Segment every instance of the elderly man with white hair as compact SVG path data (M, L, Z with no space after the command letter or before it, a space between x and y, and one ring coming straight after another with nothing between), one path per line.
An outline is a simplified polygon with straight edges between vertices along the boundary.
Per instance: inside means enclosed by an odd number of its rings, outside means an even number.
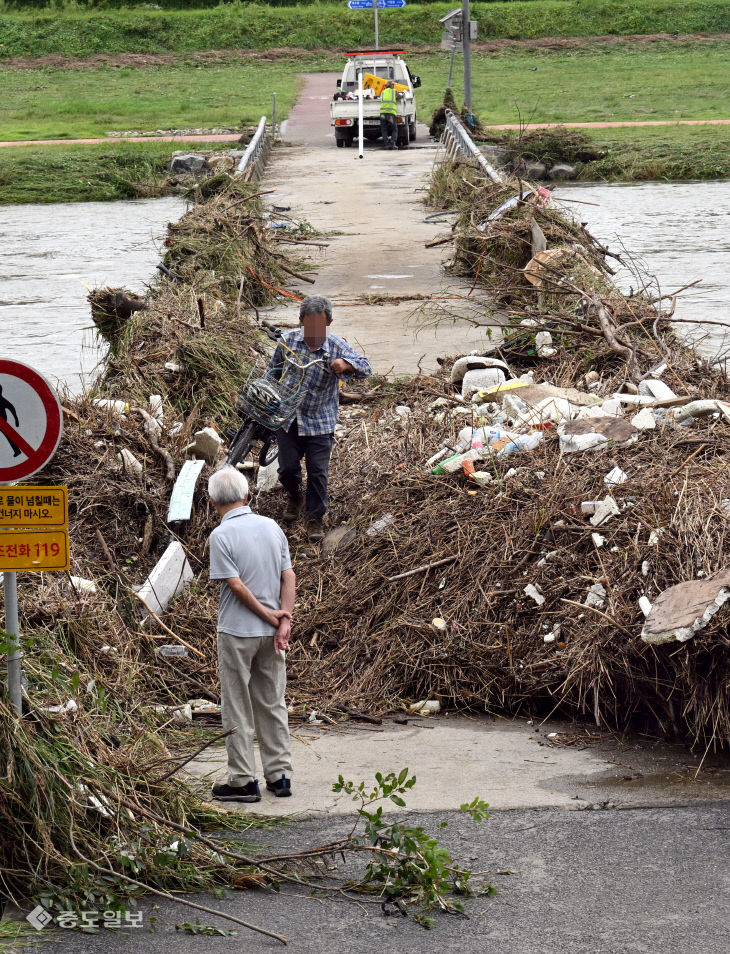
M295 579L286 536L274 520L253 513L247 504L248 484L244 475L229 465L212 474L208 484L209 498L221 520L210 536L210 579L222 580L217 627L223 730L237 729L226 737L228 782L213 785L212 796L222 801L259 802L261 797L254 759L254 731L257 738L267 790L282 798L291 795L291 758L288 715L284 697L286 681L285 652L288 648L295 597Z

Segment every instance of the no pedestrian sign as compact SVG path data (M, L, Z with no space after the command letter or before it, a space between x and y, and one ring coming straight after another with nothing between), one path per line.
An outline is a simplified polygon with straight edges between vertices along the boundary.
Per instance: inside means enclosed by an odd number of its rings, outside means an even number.
M17 361L0 359L0 483L8 483L26 478L41 470L54 454L62 435L62 412L60 403L54 391L42 375L29 366Z

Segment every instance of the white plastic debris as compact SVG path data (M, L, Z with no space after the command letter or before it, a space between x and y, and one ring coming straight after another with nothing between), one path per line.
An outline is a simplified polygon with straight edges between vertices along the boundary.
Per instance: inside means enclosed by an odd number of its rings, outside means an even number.
M546 565L548 561L558 554L556 549L545 554L541 559L537 561L537 566L542 566Z
M122 417L129 412L129 404L123 400L103 399L95 399L91 402L95 407L107 410L117 416Z
M538 606L542 606L546 600L539 587L529 582L525 587L523 591L525 595L534 600L534 601Z
M400 405L395 408L395 414L399 417L405 417L411 414L412 412L410 407L405 405Z
M175 362L170 361L165 363L164 368L168 371L173 373L177 373L181 371L181 365Z
M613 497L607 496L599 503L593 515L590 519L590 523L596 528L607 522L614 516L619 514L619 509Z
M676 399L677 395L673 392L671 388L662 381L655 378L648 378L638 383L638 389L639 395L647 395L652 397L656 401L667 401Z
M159 421L162 421L164 414L164 404L162 395L158 394L153 394L148 397L149 412L153 418Z
M318 711L313 709L308 718L308 723L314 725L319 725L323 724L323 720L317 719Z
M552 348L553 341L551 333L546 331L540 331L535 336L536 351L539 358L548 358L553 356L558 352L553 346Z
M623 407L620 401L613 399L607 399L600 407L605 416L622 416L624 412Z
M222 447L223 442L220 436L214 428L210 427L206 427L195 433L193 442L186 446L185 452L206 460L211 464L215 463Z
M660 539L661 535L665 532L665 528L657 528L659 529L652 530L649 537L648 544L651 546L657 545Z
M506 380L504 371L500 368L479 368L481 369L470 370L466 372L462 380L462 396L465 400L469 400L482 389L494 387L503 384Z
M491 473L484 471L476 471L470 478L471 482L476 483L479 487L484 487L493 482L495 478Z
M638 603L641 610L644 616L648 617L651 611L652 607L652 603L644 594L639 599Z
M560 450L565 453L581 452L601 446L605 445L608 439L603 435L596 433L588 433L586 434L559 434L559 440Z
M143 465L141 463L129 449L123 448L120 452L115 455L116 459L120 462L124 470L125 470L129 473L142 473L143 469Z
M75 576L71 576L70 581L72 585L78 592L90 594L95 594L97 591L97 587L95 581Z
M437 714L441 711L441 703L437 700L422 700L409 706L409 711L415 714L426 716Z
M558 733L554 732L552 732L547 734L547 739L554 739L558 737Z
M369 536L374 536L386 529L395 522L395 516L391 513L387 513L383 517L376 521L367 529L366 534Z
M59 705L47 707L43 707L42 711L43 711L49 714L65 714L77 711L79 707L74 699L70 699L66 703Z
M426 463L426 467L429 468L436 464L440 460L448 454L449 454L449 448L443 448L431 457Z
M445 620L439 617L437 617L431 620L431 626L437 634L442 634L446 633L447 629L447 624Z
M648 577L650 570L650 563L647 559L642 562L641 571L643 576Z
M451 375L451 380L452 384L457 384L462 381L468 371L487 368L496 368L501 369L507 374L512 374L509 367L503 360L477 355L469 355L457 359L452 366Z
M720 413L728 420L730 420L730 404L717 400L696 400L677 408L670 409L670 413L677 423L692 418L705 417L715 413Z
M592 584L588 591L583 605L599 608L604 606L606 591L603 585L599 582Z
M650 408L642 408L638 413L631 418L632 425L641 431L656 429L656 418L653 412Z
M581 504L581 512L585 515L591 515L595 513L601 502L602 501L583 501Z
M619 485L627 481L628 480L628 476L620 467L616 466L604 477L604 482L608 487Z
M543 635L543 643L548 644L555 642L556 638L555 634L552 632Z
M260 493L267 493L273 491L278 483L278 460L275 460L267 466L260 466L257 473L256 482L256 490Z
M591 535L592 540L594 544L597 549L603 547L605 543L605 537L597 532L593 532Z

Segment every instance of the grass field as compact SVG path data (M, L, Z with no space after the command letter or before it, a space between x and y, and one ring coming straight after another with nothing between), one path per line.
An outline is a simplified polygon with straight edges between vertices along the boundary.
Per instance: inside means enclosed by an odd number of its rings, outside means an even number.
M2 10L2 36L0 40L0 58L43 55L88 56L98 53L144 52L180 52L215 49L267 49L276 47L325 48L342 49L373 43L373 17L366 11L349 11L342 0L336 4L320 3L286 8L234 3L203 10L107 9L75 9L17 13L6 7ZM604 34L730 32L730 4L725 0L534 0L528 2L474 3L471 8L482 38L531 38L545 36L587 36ZM380 36L382 43L438 44L442 33L438 19L455 6L451 3L408 4L406 9L380 12Z
M6 70L3 74L3 96L0 108L0 139L77 138L104 136L110 131L233 126L257 121L262 114L270 114L272 91L276 91L279 114L283 119L297 97L298 72L339 69L342 57L332 56L248 62L241 58L210 66L175 65L161 67L82 70ZM728 54L724 43L702 46L658 44L647 47L617 47L547 52L504 51L499 54L473 57L473 98L475 109L485 123L627 121L730 118L730 86L727 82ZM411 69L422 76L423 86L418 95L420 117L426 121L442 99L448 72L447 54L429 54L410 58ZM461 63L457 62L454 87L458 99L461 93Z

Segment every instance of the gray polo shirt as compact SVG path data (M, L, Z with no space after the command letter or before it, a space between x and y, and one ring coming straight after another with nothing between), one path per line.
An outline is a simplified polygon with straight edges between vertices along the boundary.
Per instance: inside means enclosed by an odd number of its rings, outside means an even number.
M219 526L212 531L210 538L210 580L239 577L260 602L271 609L280 610L281 573L292 567L287 538L274 520L253 513L248 505L228 511L223 517ZM274 636L275 629L246 607L234 594L228 584L223 582L220 595L217 631L239 636Z

